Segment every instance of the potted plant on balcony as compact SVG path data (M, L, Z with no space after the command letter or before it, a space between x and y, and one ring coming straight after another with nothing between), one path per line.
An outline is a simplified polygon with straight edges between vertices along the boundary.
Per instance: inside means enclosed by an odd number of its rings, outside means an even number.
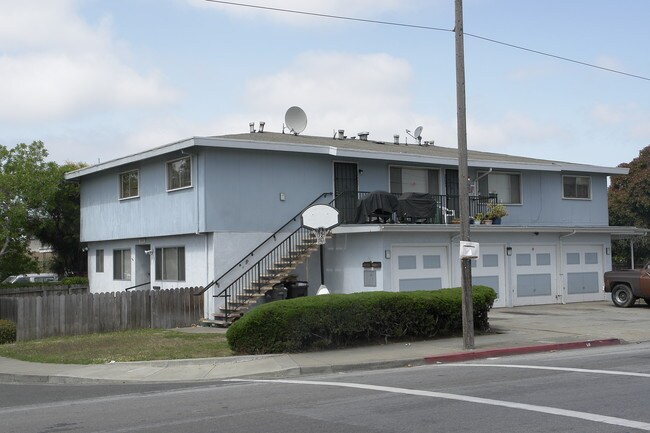
M488 219L492 221L493 224L501 224L501 218L508 215L507 208L503 204L497 203L489 203L486 215Z
M473 220L475 224L481 224L483 220L484 216L483 213L479 212L474 215Z

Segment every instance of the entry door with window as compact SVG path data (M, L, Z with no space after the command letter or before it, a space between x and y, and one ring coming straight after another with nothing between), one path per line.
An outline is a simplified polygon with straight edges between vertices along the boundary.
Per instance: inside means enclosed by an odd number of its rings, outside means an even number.
M339 210L342 218L342 223L353 223L355 218L358 199L358 167L356 163L352 163L334 162L334 186L335 208Z

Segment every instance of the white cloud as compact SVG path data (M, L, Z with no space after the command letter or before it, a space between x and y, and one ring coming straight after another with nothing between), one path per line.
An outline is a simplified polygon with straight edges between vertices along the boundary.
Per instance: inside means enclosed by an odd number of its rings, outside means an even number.
M382 134L391 138L396 127L403 127L402 119L410 115L408 105L412 98L412 67L407 61L385 54L369 54L359 55L330 52L310 52L301 54L283 70L272 75L264 76L248 84L243 102L250 115L270 115L281 120L287 107L299 105L307 112L309 124L305 133L312 135L329 135L333 129L344 128L355 131L368 130L375 136ZM413 127L410 121L407 126Z
M606 124L610 125L619 124L624 121L625 117L624 113L621 109L608 104L601 104L596 105L592 107L589 114L591 118L600 123Z
M113 109L164 104L175 99L178 95L164 81L158 73L141 74L125 63L120 57L118 43L110 33L110 19L105 19L94 27L84 21L75 10L75 0L49 0L45 2L34 0L0 0L0 6L3 12L0 17L0 92L4 99L13 103L0 105L0 120L21 121L64 119L82 113L102 112Z
M571 132L558 125L546 122L540 123L520 113L509 112L505 114L502 118L494 121L485 122L476 118L469 118L468 123L468 148L499 152L522 154L524 149L534 145L547 144L561 146L570 141L572 136Z

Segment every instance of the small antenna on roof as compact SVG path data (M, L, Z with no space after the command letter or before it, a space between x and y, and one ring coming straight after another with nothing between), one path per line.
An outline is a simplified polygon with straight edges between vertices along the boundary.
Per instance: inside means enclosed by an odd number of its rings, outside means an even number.
M285 115L285 122L289 131L295 135L299 134L305 130L307 123L307 118L305 112L301 108L297 106L293 106L288 109Z

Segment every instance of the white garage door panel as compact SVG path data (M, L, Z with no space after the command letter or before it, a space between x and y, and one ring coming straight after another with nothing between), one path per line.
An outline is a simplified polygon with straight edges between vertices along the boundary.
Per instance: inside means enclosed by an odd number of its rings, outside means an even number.
M557 269L555 257L555 247L548 245L534 245L532 246L519 246L513 247L513 258L511 270L511 278L514 286L512 290L513 296L513 305L527 305L558 303L557 276Z
M392 251L392 268L391 268L394 290L402 291L429 290L437 290L442 288L449 287L449 277L447 248L443 247L429 246L395 246Z
M417 278L415 279L399 279L399 291L402 292L406 291L427 290L437 290L442 288L442 278Z
M481 244L480 249L480 256L478 260L472 260L472 285L482 285L493 288L497 294L497 298L492 306L496 307L502 307L506 306L506 297L505 286L506 282L505 273L504 246L500 245Z
M604 296L601 291L604 268L602 253L603 247L600 245L563 245L563 257L565 272L564 282L566 302L576 302L602 300Z

